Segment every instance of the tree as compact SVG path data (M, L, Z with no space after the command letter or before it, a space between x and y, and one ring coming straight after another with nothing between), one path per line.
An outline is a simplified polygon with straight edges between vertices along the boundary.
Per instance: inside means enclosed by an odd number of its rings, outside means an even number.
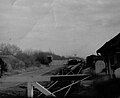
M15 55L20 52L22 52L22 51L18 46L7 43L1 43L0 46L0 54L3 55Z

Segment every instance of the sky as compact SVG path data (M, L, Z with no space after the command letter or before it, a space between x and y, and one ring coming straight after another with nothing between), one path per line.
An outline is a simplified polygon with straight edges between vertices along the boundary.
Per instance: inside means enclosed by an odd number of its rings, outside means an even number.
M67 55L72 55L77 54L77 56L84 57L91 54L94 54L104 43L112 38L120 32L120 0L0 0L0 42L15 44L24 50L27 49L31 49L36 50L34 49L45 51L51 51L57 54L66 56Z

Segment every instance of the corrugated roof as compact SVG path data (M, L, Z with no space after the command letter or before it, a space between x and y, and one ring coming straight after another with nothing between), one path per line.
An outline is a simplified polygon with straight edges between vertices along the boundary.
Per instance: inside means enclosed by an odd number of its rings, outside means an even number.
M115 36L115 37L108 41L100 48L95 52L100 53L112 51L115 51L115 48L118 47L119 49L120 45L120 32L119 34Z

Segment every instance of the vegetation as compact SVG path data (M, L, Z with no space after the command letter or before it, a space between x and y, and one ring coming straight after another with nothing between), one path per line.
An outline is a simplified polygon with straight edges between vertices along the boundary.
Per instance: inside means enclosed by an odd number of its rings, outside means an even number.
M7 56L8 60L7 60L12 66L12 68L19 69L19 68L23 68L23 67L25 68L35 66L39 67L44 64L47 65L45 64L49 64L49 62L47 58L47 56L52 56L54 60L58 60L65 59L65 57L62 57L58 55L48 52L44 52L39 50L31 50L33 49L24 50L24 51L18 47L18 46L7 43L1 43L0 46L0 55ZM12 57L16 58L17 59L12 59ZM10 60L11 59L13 60Z

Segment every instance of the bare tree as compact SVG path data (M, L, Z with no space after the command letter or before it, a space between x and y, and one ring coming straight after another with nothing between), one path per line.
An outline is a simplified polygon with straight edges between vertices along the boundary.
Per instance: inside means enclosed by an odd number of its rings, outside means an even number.
M0 54L3 55L15 55L20 52L23 51L17 46L12 44L6 43L1 43L0 46Z

